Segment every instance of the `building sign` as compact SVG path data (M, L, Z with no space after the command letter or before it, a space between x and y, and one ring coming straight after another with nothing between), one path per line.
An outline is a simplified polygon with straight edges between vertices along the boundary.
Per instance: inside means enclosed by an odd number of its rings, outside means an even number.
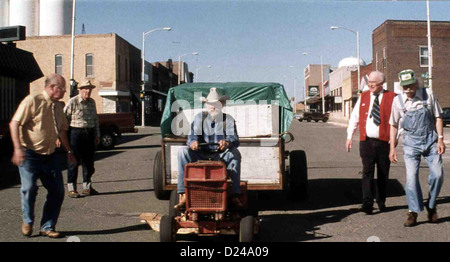
M319 87L317 86L309 86L308 88L309 92L309 96L313 96L318 95L320 94L319 89Z
M335 101L333 102L338 103L342 103L342 98L343 97L338 96L334 97L334 99Z

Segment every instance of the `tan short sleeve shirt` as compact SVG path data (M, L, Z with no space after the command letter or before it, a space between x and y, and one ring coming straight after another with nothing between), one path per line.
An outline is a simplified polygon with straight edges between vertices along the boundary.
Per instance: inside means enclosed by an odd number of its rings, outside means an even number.
M34 151L39 154L48 155L54 152L56 147L55 143L58 138L60 132L68 130L67 120L64 114L62 103L56 103L52 101L46 91L44 91L40 94L27 96L20 104L12 120L19 122L20 127L19 130L21 144L26 148Z

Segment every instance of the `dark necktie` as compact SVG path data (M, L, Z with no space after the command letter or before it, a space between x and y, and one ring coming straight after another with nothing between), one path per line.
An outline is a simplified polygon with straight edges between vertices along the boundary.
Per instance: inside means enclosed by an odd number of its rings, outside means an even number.
M380 119L380 110L379 99L379 94L374 94L375 97L372 109L371 117L373 117L373 122L378 126L379 126L381 122Z

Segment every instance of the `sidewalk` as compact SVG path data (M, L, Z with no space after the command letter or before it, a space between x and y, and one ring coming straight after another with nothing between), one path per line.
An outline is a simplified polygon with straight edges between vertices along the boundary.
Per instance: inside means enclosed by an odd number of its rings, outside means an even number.
M339 126L347 128L348 124L348 120L335 118L330 118L328 122L328 123ZM446 126L448 127L444 127L444 142L446 145L450 145L450 126Z

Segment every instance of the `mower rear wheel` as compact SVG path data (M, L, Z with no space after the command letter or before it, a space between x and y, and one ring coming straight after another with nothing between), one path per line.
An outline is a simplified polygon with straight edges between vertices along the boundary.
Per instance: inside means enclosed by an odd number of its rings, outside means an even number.
M251 242L253 241L254 233L254 217L249 215L242 218L240 222L239 237L239 242Z

